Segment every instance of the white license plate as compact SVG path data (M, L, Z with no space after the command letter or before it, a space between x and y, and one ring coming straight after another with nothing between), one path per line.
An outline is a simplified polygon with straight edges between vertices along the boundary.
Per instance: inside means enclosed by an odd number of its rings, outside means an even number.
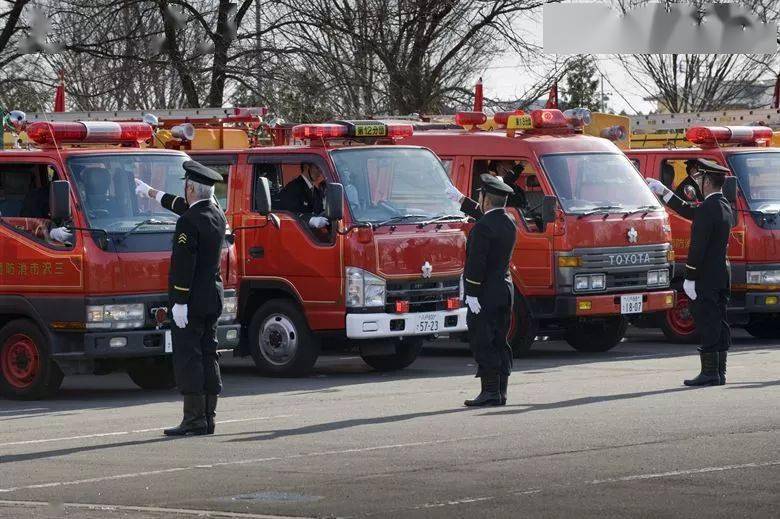
M415 333L435 333L441 330L442 324L440 321L440 316L436 314L420 314L417 318L415 329Z
M621 297L621 314L632 314L641 313L643 309L643 295L626 295Z
M165 330L164 335L164 349L165 353L172 353L172 340L171 331L169 330Z

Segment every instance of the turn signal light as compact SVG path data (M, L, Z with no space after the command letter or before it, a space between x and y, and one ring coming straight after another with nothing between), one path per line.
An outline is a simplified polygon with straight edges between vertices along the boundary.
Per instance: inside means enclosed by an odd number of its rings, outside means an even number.
M446 302L446 306L447 310L455 310L459 308L460 308L461 303L460 298L456 297L449 297Z
M410 310L410 305L409 301L396 301L395 304L395 312L398 313L408 313Z
M581 258L577 256L559 256L558 263L559 267L576 267L581 266Z
M578 304L578 309L581 310L591 310L592 308L592 303L589 301L579 301Z
M675 252L674 250L670 248L667 252L667 260L670 262L674 262L675 260Z
M778 297L776 296L769 296L765 298L765 304L768 305L777 305L778 303Z
M672 295L669 295L665 296L665 305L669 307L675 306L674 305L674 296Z

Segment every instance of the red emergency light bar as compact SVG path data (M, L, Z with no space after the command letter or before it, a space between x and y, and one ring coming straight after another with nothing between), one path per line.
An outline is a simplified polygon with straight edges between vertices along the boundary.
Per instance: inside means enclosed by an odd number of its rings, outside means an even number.
M474 126L484 124L487 120L487 116L482 112L468 111L456 113L455 118L455 124L459 126Z
M687 130L686 135L686 139L692 143L702 146L716 146L724 144L766 145L772 139L773 133L771 128L760 126L730 126L728 127L709 126L705 127L692 127Z
M147 123L129 122L91 121L85 122L48 122L41 121L28 124L26 131L29 139L40 145L57 145L62 143L105 144L139 143L151 139L153 134L152 127Z
M325 124L304 124L294 126L292 130L293 138L300 140L311 139L332 138L347 137L347 127L339 124L323 123Z
M506 126L508 121L509 117L513 115L523 115L526 113L522 110L519 109L512 112L496 112L493 117L494 123L501 126Z
M534 128L542 129L551 128L567 128L569 123L563 113L557 109L538 109L531 112L531 120Z
M293 138L299 140L353 138L357 139L364 138L381 138L398 139L413 136L413 125L405 123L384 123L379 121L370 120L366 121L340 121L336 123L310 124L295 125L292 130Z

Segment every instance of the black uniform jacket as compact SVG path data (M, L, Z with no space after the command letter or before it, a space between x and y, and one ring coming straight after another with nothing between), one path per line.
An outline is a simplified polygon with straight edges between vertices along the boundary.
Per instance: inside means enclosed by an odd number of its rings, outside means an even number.
M714 289L715 290L730 288L730 271L727 255L728 241L731 229L735 222L731 206L722 194L718 193L710 196L701 204L695 208L673 197L668 204L684 217L693 220L691 231L691 236L685 273L685 278L689 280L696 280L696 290Z
M462 201L460 210L465 214L478 220L483 214L478 202L465 196ZM513 183L511 186L514 192L514 193L507 198L507 207L522 208L526 207L527 203L524 191Z
M223 285L220 270L220 263L227 222L223 211L211 201L200 201L190 207L183 198L165 194L161 202L164 207L180 215L176 225L169 277L169 297L171 304L188 304L188 315L197 317L218 315L222 312L223 298Z
M464 277L465 295L477 297L482 307L488 309L511 306L513 289L509 266L516 239L516 229L514 219L503 209L498 209L489 212L480 218L474 226L469 235L466 248L466 261Z
M674 192L679 197L683 200L688 200L688 198L685 194L685 187L690 186L694 189L696 196L696 201L702 201L704 197L698 184L688 175L677 187Z
M300 176L291 181L283 188L279 192L280 207L277 209L290 211L297 214L309 214L318 215L324 212L323 193L318 187L310 188L303 177Z

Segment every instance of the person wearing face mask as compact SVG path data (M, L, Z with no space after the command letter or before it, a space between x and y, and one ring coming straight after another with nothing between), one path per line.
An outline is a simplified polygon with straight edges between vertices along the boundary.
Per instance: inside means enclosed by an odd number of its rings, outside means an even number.
M218 396L223 388L218 361L216 333L217 323L223 307L223 286L220 270L220 265L227 224L224 213L214 201L214 183L223 181L220 174L195 161L187 161L182 164L185 171L185 198L160 192L136 179L136 193L156 200L164 207L180 215L174 235L169 277L169 295L173 320L172 331L174 369L177 385L184 398L183 419L179 426L164 430L166 436L176 436L213 434Z
M478 367L476 376L481 379L481 393L475 398L464 402L467 407L505 405L507 398L508 379L512 365L512 352L507 340L512 309L513 287L509 269L509 265L516 238L515 222L505 209L507 199L514 191L498 177L487 174L480 176L483 183L479 198L481 216L469 234L466 247L466 259L463 277L470 346Z
M704 200L704 198L700 184L696 177L698 169L698 159L690 159L685 161L686 167L686 177L677 187L674 192L679 199L694 202L700 202ZM691 191L694 196L690 196Z
M701 184L704 201L696 207L681 199L656 179L647 179L648 186L671 207L684 217L692 220L690 245L685 270L683 289L692 302L692 311L696 327L701 336L700 356L701 372L697 377L683 381L688 386L725 385L727 353L731 343L730 328L725 315L730 292L730 267L727 257L728 239L735 220L731 205L721 192L728 169L714 162L698 158L692 178Z
M325 180L321 170L314 165L303 163L301 167L301 174L280 190L279 195L280 205L279 209L290 211L302 217L312 229L322 229L329 224L328 220L323 216L325 191L324 192Z

